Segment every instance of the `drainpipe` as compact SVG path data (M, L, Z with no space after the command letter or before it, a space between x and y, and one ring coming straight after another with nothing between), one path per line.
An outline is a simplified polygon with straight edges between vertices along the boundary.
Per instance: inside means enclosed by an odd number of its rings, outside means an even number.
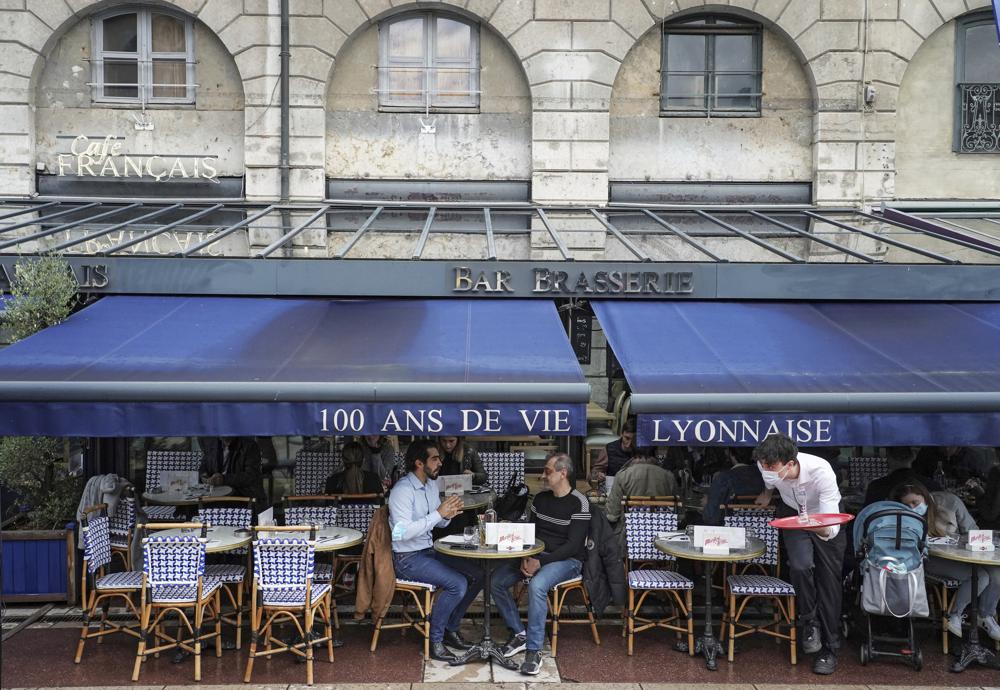
M280 100L281 104L280 119L280 186L281 202L286 204L289 200L289 174L290 170L289 159L289 140L290 118L289 104L290 54L289 25L289 0L280 0Z

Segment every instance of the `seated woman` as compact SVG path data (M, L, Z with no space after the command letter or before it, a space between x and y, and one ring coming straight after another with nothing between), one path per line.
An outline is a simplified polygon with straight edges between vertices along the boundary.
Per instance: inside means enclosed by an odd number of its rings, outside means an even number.
M903 503L925 517L928 527L928 536L957 538L978 527L961 500L953 494L945 491L930 494L923 485L913 482L896 486L890 493L889 499ZM964 611L972 599L972 567L968 564L930 556L926 562L926 572L934 576L958 580L960 585L953 599L953 608L948 620L948 630L961 638ZM995 617L1000 596L1000 567L981 567L979 568L977 588L980 593L979 604L980 623L993 640L1000 640L1000 628Z
M331 475L326 481L325 494L380 494L384 491L382 481L378 475L362 469L365 458L364 450L358 442L350 442L344 445L341 453L344 469L340 472Z
M442 436L439 442L442 463L439 475L471 474L473 484L481 485L486 483L487 475L477 452L465 444L464 437L452 436Z

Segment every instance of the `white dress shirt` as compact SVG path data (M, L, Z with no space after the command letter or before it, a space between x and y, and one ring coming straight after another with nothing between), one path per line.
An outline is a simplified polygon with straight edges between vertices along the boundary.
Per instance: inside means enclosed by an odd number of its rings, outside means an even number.
M399 553L423 550L432 547L432 528L448 526L450 520L443 518L437 510L441 503L439 495L437 482L432 479L423 484L410 472L397 482L390 492L388 501L392 551Z
M765 476L764 481L766 489L777 488L784 503L798 512L799 505L795 495L796 489L804 489L806 498L806 508L809 514L832 513L839 513L841 497L836 475L828 461L817 456L799 452L796 457L800 470L798 478L781 480L771 484ZM840 526L833 526L827 535L819 535L821 539L828 540L834 538L839 532Z

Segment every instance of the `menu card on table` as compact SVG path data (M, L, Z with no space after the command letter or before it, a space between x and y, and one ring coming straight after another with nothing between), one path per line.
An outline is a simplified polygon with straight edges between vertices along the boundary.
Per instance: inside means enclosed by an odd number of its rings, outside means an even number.
M707 526L695 525L694 530L694 545L703 549L704 554L717 555L728 555L730 549L742 549L746 547L745 528Z
M472 488L472 474L462 474L460 475L445 475L439 476L437 480L439 491L447 495L460 495L467 492L471 492Z
M535 542L535 527L534 523L486 523L486 543L490 546L496 545L499 550L515 550L513 549L500 549L500 538L502 533L508 533L507 530L516 531L520 534L520 544L515 548L520 549L526 544L532 546Z
M995 548L993 542L993 530L970 530L968 533L968 540L966 546L969 551L992 552Z
M180 493L185 492L188 488L198 484L199 479L197 471L173 471L162 471L160 474L160 486L164 491L174 493Z

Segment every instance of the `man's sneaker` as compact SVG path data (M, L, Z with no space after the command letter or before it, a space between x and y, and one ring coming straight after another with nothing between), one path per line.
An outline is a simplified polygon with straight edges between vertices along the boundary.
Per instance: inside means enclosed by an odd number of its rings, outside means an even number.
M981 626L985 629L990 638L994 640L1000 640L1000 628L994 616L981 617L980 622Z
M813 665L813 673L821 675L830 675L836 671L837 661L836 655L832 651L824 649L816 658Z
M505 658L509 658L525 650L526 646L526 632L521 632L510 635L511 636L501 649L501 652Z
M965 617L964 614L958 613L952 613L947 620L947 627L948 631L961 638L963 634L963 622Z
M814 625L808 625L803 629L802 646L803 652L807 654L814 654L820 651L822 647L820 632L818 627Z
M542 663L541 660L541 653L538 651L528 651L525 655L524 661L520 667L520 673L524 675L538 675L540 672Z

